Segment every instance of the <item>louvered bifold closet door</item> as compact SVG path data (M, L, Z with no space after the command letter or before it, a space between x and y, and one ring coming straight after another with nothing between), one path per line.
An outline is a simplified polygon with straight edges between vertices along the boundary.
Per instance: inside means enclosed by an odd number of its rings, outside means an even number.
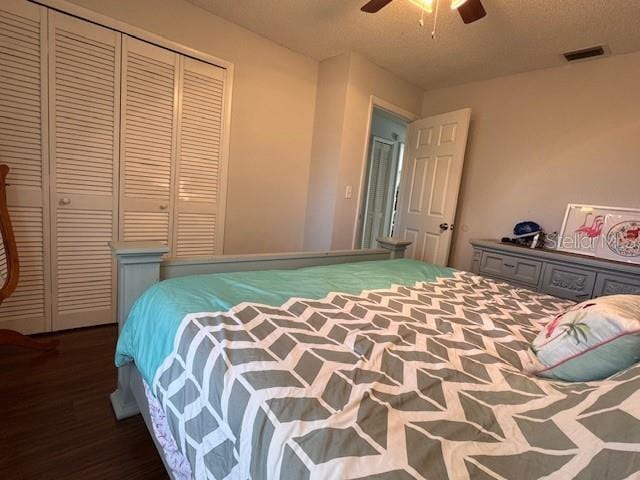
M172 166L175 155L177 111L178 54L129 37L125 35L123 39L123 63L121 145L120 216L120 238L125 241L159 242L166 245L171 243L170 235L173 218Z
M34 333L50 329L49 295L47 287L51 268L45 260L48 256L48 173L46 109L46 53L42 47L46 42L46 9L26 1L16 0L3 0L0 4L0 162L8 165L10 170L7 180L7 192L8 206L16 239L20 264L20 276L16 291L0 305L0 328L16 329L25 333Z
M108 243L117 238L117 200L120 73L120 33L55 12L49 11L49 58L50 144L52 187L53 296L53 330L113 322L115 299L115 266Z
M222 164L225 74L227 70L183 56L182 61L182 85L176 175L177 180L176 211L176 222L173 255L181 257L189 256L221 254L223 235L222 231L224 208L224 183Z

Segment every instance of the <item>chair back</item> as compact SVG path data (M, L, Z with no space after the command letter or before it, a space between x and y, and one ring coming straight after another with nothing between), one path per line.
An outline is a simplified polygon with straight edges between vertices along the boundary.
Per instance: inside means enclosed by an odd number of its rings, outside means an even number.
M7 206L6 189L6 179L9 169L8 165L0 164L0 233L1 237L0 246L0 304L14 292L18 283L19 273L19 266L17 246Z

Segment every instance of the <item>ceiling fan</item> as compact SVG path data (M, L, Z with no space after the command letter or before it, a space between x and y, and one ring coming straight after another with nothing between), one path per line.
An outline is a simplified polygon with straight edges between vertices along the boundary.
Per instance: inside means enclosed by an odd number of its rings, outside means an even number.
M451 4L451 8L457 10L465 24L470 24L486 16L486 12L480 0L452 0ZM369 13L375 13L377 12L393 1L394 0L370 0L360 9L364 12ZM433 0L409 0L424 9L430 11L433 5Z

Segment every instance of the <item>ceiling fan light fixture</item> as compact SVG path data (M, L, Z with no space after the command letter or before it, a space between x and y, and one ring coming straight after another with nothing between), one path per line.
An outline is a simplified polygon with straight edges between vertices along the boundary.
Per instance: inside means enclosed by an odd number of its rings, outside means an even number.
M433 6L434 0L409 0L410 2L428 13L432 13L433 11Z
M451 3L451 8L452 10L456 10L468 1L466 0L452 0Z

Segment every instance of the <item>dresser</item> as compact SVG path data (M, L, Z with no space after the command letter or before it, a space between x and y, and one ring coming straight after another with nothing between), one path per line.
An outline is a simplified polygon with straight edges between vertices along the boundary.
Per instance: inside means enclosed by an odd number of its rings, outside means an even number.
M473 251L472 264L472 271L478 274L558 297L579 301L606 295L623 294L640 294L640 265L613 261L547 249L533 249L492 240L472 240Z

